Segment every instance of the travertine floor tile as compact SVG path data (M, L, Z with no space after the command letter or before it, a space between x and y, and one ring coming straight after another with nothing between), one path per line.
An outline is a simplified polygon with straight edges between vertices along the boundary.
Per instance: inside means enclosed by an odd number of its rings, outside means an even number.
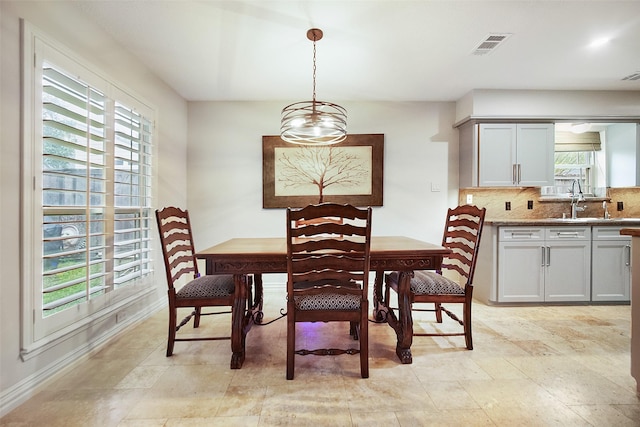
M435 406L440 410L469 409L480 409L480 405L467 392L459 381L436 381L423 384Z
M626 416L620 411L612 405L580 405L578 406L570 406L571 409L594 426L614 426L627 427L638 426L640 423L640 418L633 419Z
M589 422L566 406L550 404L545 406L531 406L525 410L521 410L517 411L510 407L504 407L500 406L487 408L485 410L491 420L498 426L529 426L534 427L538 426L561 427L565 427L592 426Z
M235 417L226 417L204 418L177 418L169 419L164 426L167 427L257 427L261 419L257 416L237 416Z
M151 388L162 374L169 368L165 366L138 366L132 370L129 374L114 387L116 389L139 388Z
M485 412L479 409L473 409L463 410L457 409L455 410L434 412L418 411L400 411L396 413L398 419L402 427L442 426L453 427L466 426L473 427L496 426Z
M30 400L0 419L0 426L111 426L115 427L238 426L463 426L640 426L640 399L629 371L630 306L584 306L498 307L475 303L474 308L474 351L466 350L463 337L413 337L413 364L402 365L395 354L396 334L387 324L369 323L370 378L361 379L358 356L296 356L295 380L286 381L286 321L282 319L268 325L253 327L247 339L247 355L242 370L230 370L231 341L176 342L173 357L165 358L167 314L165 309L126 331L101 349L60 374ZM300 343L313 347L329 343L350 344L347 325L318 324L299 326ZM181 332L191 336L229 333L230 316L206 316L197 330L188 325ZM265 321L275 319L286 304L281 290L267 289L265 300ZM433 312L414 315L417 330L456 330L457 323L435 324Z

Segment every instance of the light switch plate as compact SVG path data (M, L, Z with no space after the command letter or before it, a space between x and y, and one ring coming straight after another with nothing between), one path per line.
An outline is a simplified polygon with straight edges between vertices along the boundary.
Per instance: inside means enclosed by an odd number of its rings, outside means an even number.
M473 202L473 195L469 194L466 197L466 203L468 204L472 204Z

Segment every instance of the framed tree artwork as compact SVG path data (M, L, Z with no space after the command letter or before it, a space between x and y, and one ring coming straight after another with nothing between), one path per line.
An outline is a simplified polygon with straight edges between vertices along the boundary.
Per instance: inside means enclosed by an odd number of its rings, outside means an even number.
M290 207L297 208L325 202L348 203L358 206L383 206L383 170L384 134L349 134L345 141L335 145L319 146L308 146L286 143L278 136L263 136L263 208L283 208Z

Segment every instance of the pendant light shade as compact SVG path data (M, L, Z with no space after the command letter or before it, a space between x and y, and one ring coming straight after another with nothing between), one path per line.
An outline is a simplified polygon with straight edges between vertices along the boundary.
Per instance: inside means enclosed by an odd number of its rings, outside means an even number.
M347 113L345 108L333 103L316 100L316 42L322 38L323 34L320 29L314 28L307 31L307 38L313 41L313 101L296 102L287 106L282 110L281 123L281 137L285 142L304 145L327 145L339 143L346 138Z

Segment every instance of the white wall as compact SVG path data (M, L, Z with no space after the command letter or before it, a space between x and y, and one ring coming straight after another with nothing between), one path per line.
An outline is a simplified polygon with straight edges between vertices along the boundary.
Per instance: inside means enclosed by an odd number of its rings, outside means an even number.
M113 317L100 319L91 330L75 335L26 361L20 359L21 284L20 267L20 229L21 225L20 202L21 159L20 154L20 42L19 19L24 19L103 71L112 80L133 91L157 108L157 134L159 185L157 196L158 204L186 205L187 167L186 149L187 137L187 106L185 101L109 38L69 3L9 1L1 0L0 5L0 40L1 44L0 95L0 209L2 216L0 223L0 318L0 416L33 393L35 386L105 338L105 331L112 333L122 327ZM166 301L166 286L164 282L163 267L159 264L158 290L145 303L148 307Z
M265 237L284 236L285 230L284 209L262 209L262 135L279 135L281 108L291 102L189 102L188 202L198 250L233 237ZM348 111L348 132L352 134L381 133L385 134L384 175L384 206L374 208L372 226L374 235L404 235L440 243L447 208L457 204L458 174L458 135L453 126L455 105L451 103L414 102L407 103L374 102L352 103L341 103ZM432 182L442 190L434 193L431 189Z

